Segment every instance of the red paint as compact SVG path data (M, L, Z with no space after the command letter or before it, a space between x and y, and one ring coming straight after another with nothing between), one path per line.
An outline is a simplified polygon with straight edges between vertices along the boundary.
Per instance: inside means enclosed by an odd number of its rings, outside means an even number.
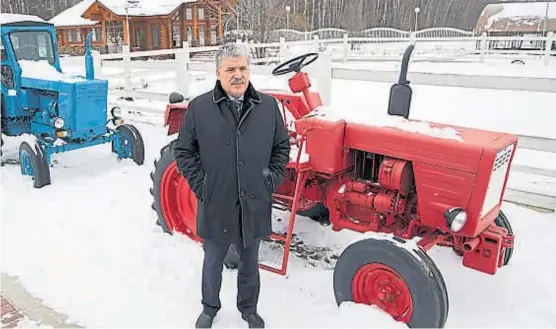
M336 231L347 229L359 232L372 231L390 233L405 239L421 236L420 247L427 250L437 245L453 248L463 253L463 265L485 273L494 274L502 264L504 250L513 247L513 237L506 230L495 226L494 221L500 209L503 194L510 171L500 177L501 194L492 199L491 210L481 214L487 191L498 153L510 145L517 143L517 136L496 132L438 124L431 125L438 128L451 127L459 131L463 141L438 138L384 126L328 120L311 115L311 111L322 104L319 94L309 91L310 82L306 73L297 73L289 81L290 91L262 91L275 97L295 119L294 128L289 131L292 145L300 146L305 143L309 161L301 164L297 158L288 164L284 181L273 196L291 210L287 235L273 237L286 242L282 266L277 268L260 265L264 269L285 275L296 210L309 208L318 202L323 202L329 208L331 228ZM165 207L176 229L194 228L195 202L188 211L184 201L190 202L190 194L179 195L169 187ZM164 122L170 134L178 133L187 105L168 105ZM469 219L460 232L451 232L444 214L455 207L464 208ZM359 289L357 293L360 300L378 302L375 296ZM386 268L367 268L368 275L376 276L388 273ZM395 288L404 291L402 279L390 273L391 280L397 282ZM399 316L404 308L385 306L388 311ZM515 148L506 154L504 160L511 165L515 152ZM358 171L365 172L365 177L356 175ZM171 178L165 184L176 182L176 178Z
M361 267L354 276L352 284L352 291L354 302L370 305L375 305L392 316L397 321L408 323L411 318L413 310L413 303L410 291L403 278L393 269L385 265L377 263L371 263Z
M166 169L163 174L160 183L160 202L164 218L171 231L177 231L186 235L195 241L202 242L201 238L197 236L196 229L197 205L197 199L195 195L192 191L186 180L177 170L176 162L172 162Z

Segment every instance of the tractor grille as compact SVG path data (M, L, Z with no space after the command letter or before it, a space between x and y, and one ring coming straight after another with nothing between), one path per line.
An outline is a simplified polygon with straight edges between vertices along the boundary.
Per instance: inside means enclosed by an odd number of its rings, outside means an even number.
M103 84L95 83L80 83L76 85L76 92L75 96L78 103L83 102L99 100L103 100L107 99L107 90Z
M482 218L499 203L502 196L502 191L507 173L509 169L511 156L516 144L512 144L500 151L499 151L494 161L493 168L484 201L480 216Z

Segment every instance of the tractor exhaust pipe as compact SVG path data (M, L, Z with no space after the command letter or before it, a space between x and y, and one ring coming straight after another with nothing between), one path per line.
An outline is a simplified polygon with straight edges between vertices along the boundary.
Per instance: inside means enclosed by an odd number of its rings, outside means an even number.
M410 57L414 49L414 45L410 44L405 51L402 60L402 65L398 82L398 83L391 86L388 110L388 114L392 115L401 116L407 119L409 117L410 107L412 96L412 90L407 79L407 74Z
M93 80L94 78L94 67L93 58L91 52L91 40L93 32L89 32L87 35L85 45L85 59L86 79L89 80Z

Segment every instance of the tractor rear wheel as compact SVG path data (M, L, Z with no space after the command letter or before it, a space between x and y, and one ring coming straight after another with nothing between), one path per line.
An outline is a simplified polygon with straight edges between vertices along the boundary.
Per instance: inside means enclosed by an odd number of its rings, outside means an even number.
M46 154L44 148L38 143L32 143L24 141L20 144L19 151L19 155L21 174L24 175L32 176L35 188L40 188L51 183L50 170L46 158Z
M348 301L370 305L374 305L391 315L393 319L405 323L412 328L418 327L441 328L446 324L449 308L449 304L446 286L440 271L426 253L417 247L410 249L404 240L379 234L378 238L369 238L353 243L342 252L336 264L333 277L334 292L337 304Z
M157 212L157 224L161 227L164 232L171 234L175 231L182 233L197 242L201 242L201 238L196 235L197 198L189 186L187 181L178 171L174 156L174 148L176 141L174 140L162 148L160 154L159 158L154 160L154 171L150 173L153 181L153 187L149 190L153 196L154 200L152 207Z
M504 214L502 210L500 210L500 211L494 222L496 226L507 229L509 234L513 234L513 231L509 221L505 214ZM505 266L508 265L511 258L513 254L513 248L507 248L505 252L503 265Z
M118 158L131 158L136 164L141 165L144 163L144 143L141 134L135 126L128 124L122 124L115 129L118 135L112 142L112 151L118 155Z
M173 235L174 230L187 236L195 242L202 243L202 239L196 234L197 203L197 199L184 177L178 171L174 156L174 149L176 141L174 140L162 148L160 154L159 158L154 160L154 170L150 175L153 182L153 187L149 190L154 200L152 207L157 212L157 223L162 229L166 233ZM231 245L224 261L224 265L228 268L233 269L237 268L239 263L239 255L236 249Z

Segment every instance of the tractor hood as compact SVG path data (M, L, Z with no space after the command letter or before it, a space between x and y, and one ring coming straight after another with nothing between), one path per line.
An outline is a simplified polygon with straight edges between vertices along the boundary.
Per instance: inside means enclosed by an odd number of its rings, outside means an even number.
M21 84L23 88L39 89L62 92L71 92L76 83L81 83L90 82L93 80L87 80L83 77L60 72L52 65L45 60L40 61L20 60L18 63L21 69Z
M355 149L368 152L377 153L408 160L475 174L478 170L481 159L487 153L496 154L510 145L517 143L517 137L509 134L415 120L409 120L402 117L383 114L350 115L349 109L342 113L326 107L319 107L304 118L296 122L296 129L300 134L303 129L330 126L323 121L334 122L346 122L343 131L343 147L347 149Z

